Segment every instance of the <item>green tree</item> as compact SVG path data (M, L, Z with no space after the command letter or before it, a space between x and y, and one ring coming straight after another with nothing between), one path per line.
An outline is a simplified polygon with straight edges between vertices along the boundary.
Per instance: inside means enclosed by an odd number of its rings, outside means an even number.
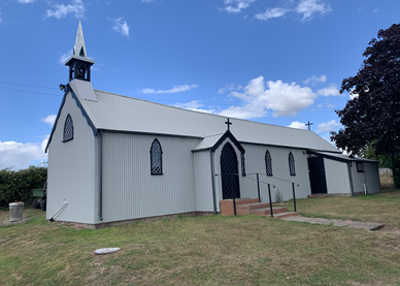
M393 24L390 28L378 31L377 38L372 38L363 54L366 58L356 75L343 80L340 92L346 91L356 96L348 102L342 110L336 110L344 129L332 133L331 139L336 142L336 146L352 154L359 154L370 144L378 156L383 155L387 157L393 170L395 186L400 189L400 79L400 24Z

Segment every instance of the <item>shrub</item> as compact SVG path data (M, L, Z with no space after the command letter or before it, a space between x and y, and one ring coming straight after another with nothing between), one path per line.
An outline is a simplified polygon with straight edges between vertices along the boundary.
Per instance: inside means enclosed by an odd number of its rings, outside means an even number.
M283 200L283 195L279 189L278 188L275 194L275 202L277 203L281 203Z
M15 201L21 201L26 203L24 204L30 204L33 200L32 189L42 189L47 179L47 168L45 167L31 166L26 169L23 169L18 171L14 171L9 168L7 168L0 170L0 207L8 207L8 204Z

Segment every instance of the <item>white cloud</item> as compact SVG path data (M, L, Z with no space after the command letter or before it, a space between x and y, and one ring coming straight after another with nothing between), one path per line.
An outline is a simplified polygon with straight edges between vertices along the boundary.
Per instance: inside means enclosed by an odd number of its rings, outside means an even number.
M268 9L263 13L256 14L255 17L256 19L263 20L265 21L269 19L282 17L290 11L291 10L279 7L275 7L277 8L272 8Z
M318 124L317 127L316 133L320 133L324 132L329 131L341 125L341 124L335 121L336 120L332 120L325 123Z
M252 3L256 1L257 0L224 0L224 4L225 6L220 10L223 10L229 13L238 13L245 9L247 9Z
M116 19L115 18L114 23L113 30L127 37L129 37L129 32L130 28L125 20L123 20L123 17L121 17Z
M141 92L145 94L156 93L156 94L171 93L185 92L197 87L197 85L195 84L190 85L184 84L186 85L177 85L172 88L173 89L165 90L157 90L146 88L147 89L142 89Z
M293 116L297 113L313 104L316 96L309 87L301 87L294 82L290 84L284 83L280 80L275 82L271 81L267 81L267 87L265 89L264 78L261 76L250 81L246 87L244 87L244 93L232 92L231 96L238 98L245 103L241 106L232 106L227 109L220 112L221 115L247 119L252 118L262 117L266 115L268 109L272 109L274 117L279 116Z
M314 75L310 78L307 78L307 80L305 80L304 79L303 84L307 85L310 84L314 84L319 82L324 83L322 82L326 82L327 78L327 76L323 74L322 74L318 77Z
M72 57L73 51L71 48L70 50L69 50L65 53L61 55L59 62L64 65L67 60L68 60L71 55Z
M217 91L218 94L222 94L226 92L226 91L241 90L243 87L240 85L237 86L233 84L229 84L228 86L228 83L225 87L221 88Z
M318 14L321 16L326 14L332 11L331 7L323 2L322 0L301 0L295 9L298 14L302 14L302 21L305 22L311 20L314 16L314 15Z
M53 126L57 116L55 114L51 114L53 115L50 115L46 117L41 119L41 121L46 123L50 125L51 126Z
M350 100L354 100L352 99L359 97L359 94L355 92L355 89L354 89L350 92L349 96Z
M203 112L208 113L215 113L215 110L213 109L208 109L200 108L204 106L204 104L200 103L202 102L198 100L194 100L186 103L175 103L173 106L186 109Z
M78 19L82 18L84 17L84 13L86 10L82 1L80 0L72 0L71 4L66 5L62 4L56 4L52 5L52 9L48 9L45 16L48 17L54 17L58 19L60 19L65 18L68 14L72 14Z
M50 135L46 135L42 142L30 143L21 143L13 141L6 141L4 142L0 141L0 169L11 167L13 170L17 170L28 167L32 161L37 160L47 160L47 155L43 152L48 140L49 136Z
M154 0L142 0L142 2L149 3L154 2Z
M19 3L24 4L33 3L37 1L38 0L17 0Z
M340 94L338 89L336 85L334 84L332 84L327 87L319 90L316 92L320 95L327 96L339 96Z
M295 121L291 123L288 127L299 129L307 129L306 125L304 124L306 123L302 123L298 121Z
M1 9L0 11L0 24L3 20L1 16Z

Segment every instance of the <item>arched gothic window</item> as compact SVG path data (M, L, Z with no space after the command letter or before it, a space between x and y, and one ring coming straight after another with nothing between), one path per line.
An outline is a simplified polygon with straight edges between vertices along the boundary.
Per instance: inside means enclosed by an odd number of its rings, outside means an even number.
M291 176L295 176L296 175L295 170L295 162L294 157L291 151L289 154L288 160L289 162L289 168L290 174Z
M265 154L266 173L268 177L269 176L273 176L272 169L272 163L271 159L270 152L267 150Z
M150 151L151 167L151 174L154 175L162 175L162 150L160 142L156 139L154 139L153 143L152 143Z
M65 142L69 141L73 139L73 132L74 134L73 125L72 117L68 114L65 121L64 128L63 138L63 142Z

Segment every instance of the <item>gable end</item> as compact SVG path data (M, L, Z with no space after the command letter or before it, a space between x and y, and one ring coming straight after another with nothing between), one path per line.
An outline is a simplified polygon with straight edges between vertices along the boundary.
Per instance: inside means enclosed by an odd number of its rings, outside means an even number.
M54 124L48 141L45 149L45 153L47 153L48 148L52 140L54 132L59 120L61 113L62 110L66 100L66 97L69 91L71 93L71 97L75 100L76 104L85 118L87 122L87 123L92 129L94 136L96 136L98 132L97 128L96 128L83 107L79 100L77 96L72 89L68 83L67 87L60 107Z

